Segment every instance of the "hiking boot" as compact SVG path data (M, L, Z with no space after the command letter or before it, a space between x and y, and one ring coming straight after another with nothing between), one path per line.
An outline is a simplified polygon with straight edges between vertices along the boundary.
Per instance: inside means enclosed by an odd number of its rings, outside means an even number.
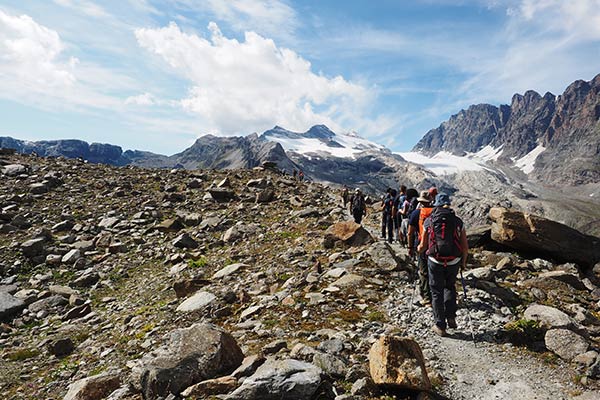
M449 328L454 329L458 328L457 327L457 324L455 319L453 318L448 318L447 320L447 324Z
M438 335L438 336L443 337L447 334L446 333L445 329L443 329L436 325L435 324L432 328L432 331Z
M421 300L420 304L422 305L420 306L427 307L432 307L432 304L430 300L428 299L423 299L425 300Z

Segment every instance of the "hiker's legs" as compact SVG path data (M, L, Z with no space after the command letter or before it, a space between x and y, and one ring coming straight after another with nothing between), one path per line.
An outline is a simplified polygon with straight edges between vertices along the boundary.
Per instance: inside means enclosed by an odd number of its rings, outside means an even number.
M392 243L394 238L394 217L390 214L387 219L386 224L387 222L387 228L388 242Z
M447 319L454 319L456 316L456 312L457 306L456 302L457 294L455 285L459 267L460 263L455 265L450 265L445 268L445 276L444 299L445 315Z
M446 322L444 306L444 297L445 277L444 266L428 260L429 283L432 297L432 305L435 324L440 328L446 330Z
M387 225L388 215L386 212L382 212L381 227L381 237L384 238L386 237L386 229Z
M355 222L358 224L361 224L363 213L360 211L355 211L353 214Z
M423 254L418 256L418 262L419 284L420 294L423 300L427 300L431 302L431 291L429 285L429 277L427 261L427 256Z

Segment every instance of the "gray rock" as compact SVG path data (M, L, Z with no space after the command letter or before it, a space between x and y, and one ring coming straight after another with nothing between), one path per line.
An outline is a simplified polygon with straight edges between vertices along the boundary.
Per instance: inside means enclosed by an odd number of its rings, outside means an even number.
M29 192L32 194L43 194L49 192L49 188L50 189L48 185L44 183L34 183L29 186Z
M175 238L172 243L174 247L181 248L196 248L199 246L197 242L187 233L184 233Z
M98 227L102 228L107 229L114 227L120 221L119 218L115 217L108 217L104 218L99 222Z
M490 267L483 267L477 268L471 270L465 271L464 276L465 278L469 278L477 280L493 281L495 276L495 271Z
M245 379L241 386L225 398L231 400L249 400L253 399L270 400L293 399L310 399L315 394L321 383L321 371L317 366L300 361L291 359L279 360L268 359L263 365L261 365L253 375Z
M62 263L68 264L72 264L80 258L82 257L81 252L80 250L76 249L71 249L70 251L65 254L62 258Z
M49 290L51 294L63 296L63 297L68 298L72 295L77 294L78 294L78 291L69 287L60 285L51 285L48 290Z
M61 307L67 305L68 303L67 299L60 295L54 295L37 301L28 306L28 310L32 313L36 313L40 311L48 311L54 308Z
M100 279L100 275L92 269L87 269L89 270L84 271L82 275L71 282L72 285L76 287L89 287L97 283Z
M48 351L55 356L60 357L70 354L74 349L74 345L73 341L69 338L60 338L49 341L47 344Z
M44 245L47 239L39 237L37 238L31 239L25 242L20 245L22 253L25 257L32 258L43 254L44 250Z
M321 353L316 353L313 358L313 364L320 368L324 372L329 375L333 377L338 378L344 377L347 371L347 363L341 358L331 354Z
M230 275L235 273L241 269L244 268L248 267L248 265L241 263L234 263L236 264L231 264L223 268L215 273L212 277L212 279L219 279Z
M274 354L278 352L283 349L287 349L287 342L284 340L276 340L276 341L269 343L263 347L262 351L264 355Z
M272 189L268 188L261 191L256 194L256 203L265 203L273 201L275 198L275 191Z
M244 358L242 352L232 336L217 326L210 324L194 324L188 328L178 329L170 333L166 344L152 352L143 356L132 370L132 381L142 392L145 399L155 399L172 394L177 395L190 386L197 383L231 371L238 367Z
M589 344L583 337L567 329L549 329L545 335L545 344L547 348L555 353L565 360L570 361L579 355L584 353L588 350Z
M18 164L9 164L4 166L3 166L1 170L4 175L11 176L16 176L27 173L27 169L24 165Z
M67 312L62 318L62 319L66 321L68 320L81 318L92 312L91 306L89 304L85 304L83 305L74 307Z
M531 320L538 321L541 325L547 329L558 328L566 328L572 325L572 322L568 315L561 311L555 308L537 304L532 304L524 312L524 318Z
M8 319L19 312L26 307L26 303L22 300L17 298L6 292L0 292L0 321Z
M256 355L249 356L244 359L242 363L231 375L236 378L240 378L249 376L253 374L259 366L263 364L267 359L261 354L254 354Z
M385 271L393 271L399 267L399 261L396 259L395 254L392 250L390 245L385 242L375 242L368 248L367 253L380 270Z
M184 301L177 307L177 311L182 312L190 312L200 310L204 308L212 303L216 300L216 296L211 293L203 291L199 291Z

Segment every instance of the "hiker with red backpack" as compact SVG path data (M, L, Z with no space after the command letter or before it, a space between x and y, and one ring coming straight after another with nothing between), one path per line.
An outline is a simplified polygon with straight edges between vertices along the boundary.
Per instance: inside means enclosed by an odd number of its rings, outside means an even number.
M457 327L456 320L456 313L457 307L456 300L457 294L455 284L459 270L466 266L468 254L468 245L466 233L463 222L450 207L451 203L448 194L440 193L435 196L434 208L430 215L424 222L424 233L417 249L419 253L427 254L429 283L431 291L433 311L435 323L432 328L434 332L440 336L445 336L447 327L454 329Z
M424 235L424 222L431 214L433 210L431 203L431 198L428 191L422 191L417 199L419 206L410 214L408 222L408 232L409 256L413 257L418 244L421 242ZM431 306L431 291L429 285L429 279L427 257L425 253L418 254L418 270L420 294L422 298L421 306Z

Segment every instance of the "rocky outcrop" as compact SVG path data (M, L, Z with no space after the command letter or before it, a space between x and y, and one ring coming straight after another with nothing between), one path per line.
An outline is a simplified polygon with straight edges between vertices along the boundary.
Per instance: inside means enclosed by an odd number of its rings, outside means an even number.
M366 229L360 225L352 221L347 221L343 222L340 222L333 225L327 229L323 242L326 248L331 248L337 245L338 243L344 246L363 246L374 242L374 239Z
M491 236L493 240L503 245L532 254L538 254L551 257L562 262L574 262L584 267L592 268L600 259L600 239L592 236L585 235L563 224L533 215L529 215L516 211L500 208L491 208L489 215L493 222Z
M105 398L120 386L120 379L118 375L106 373L82 379L71 384L68 391L63 400L100 400Z

